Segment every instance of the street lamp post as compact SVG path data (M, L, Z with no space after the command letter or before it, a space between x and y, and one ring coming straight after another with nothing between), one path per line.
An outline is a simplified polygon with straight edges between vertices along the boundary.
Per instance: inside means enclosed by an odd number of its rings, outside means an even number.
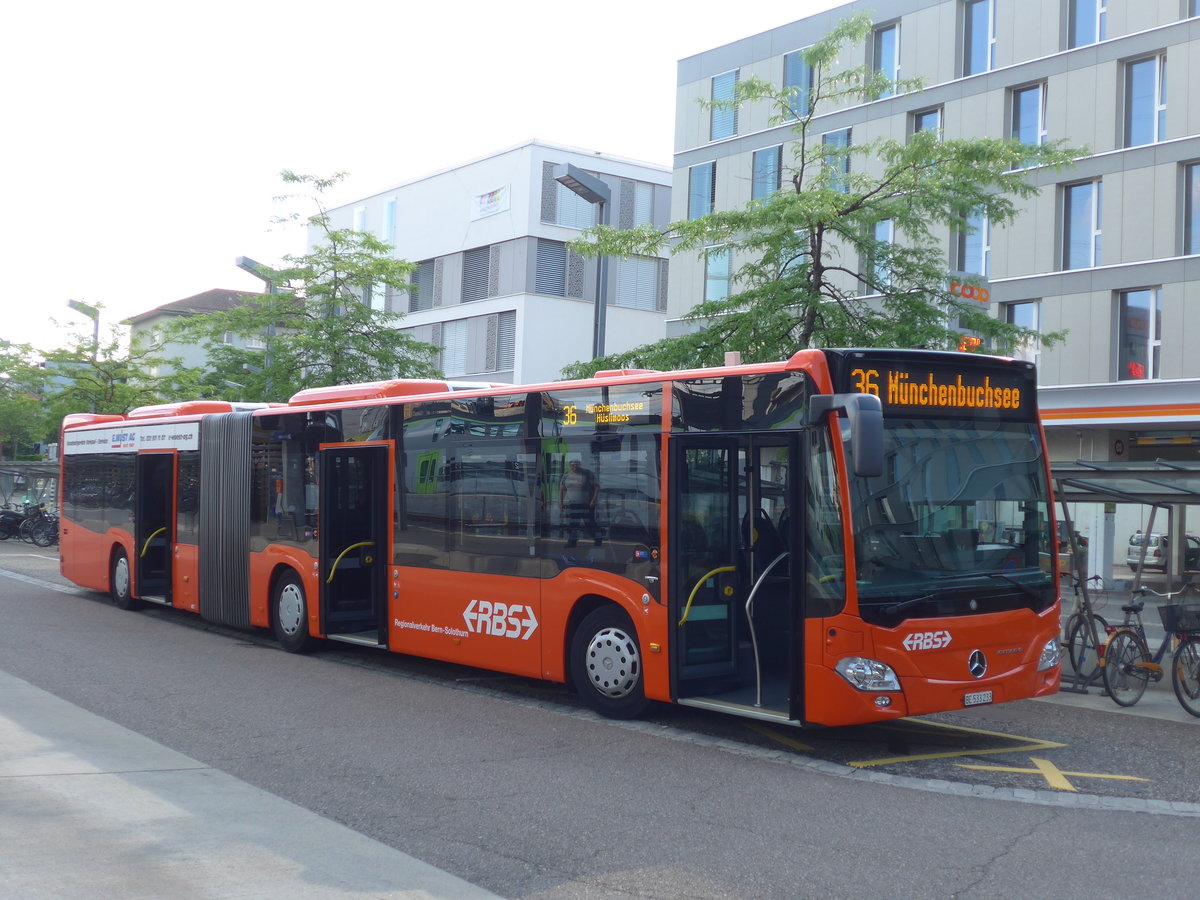
M276 293L276 285L274 279L265 275L263 271L270 271L266 266L245 256L240 256L235 259L235 263L238 267L260 279L266 284L267 294L272 295ZM275 333L275 323L269 323L267 327L264 355L264 368L269 369L271 364L271 349L272 339ZM271 389L271 384L269 376L266 383L266 389L269 396Z
M604 182L570 163L555 166L553 174L555 179L587 202L598 206L598 225L608 225L611 190ZM606 321L606 298L608 274L608 258L602 254L597 256L597 293L594 312L593 343L593 359L604 356Z
M80 300L68 300L69 308L93 320L93 334L92 357L93 364L97 361L98 357L99 325L99 311L98 307Z

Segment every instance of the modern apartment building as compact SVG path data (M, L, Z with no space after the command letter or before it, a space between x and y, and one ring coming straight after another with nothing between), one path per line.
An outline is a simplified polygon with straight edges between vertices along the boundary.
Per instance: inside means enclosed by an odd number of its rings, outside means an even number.
M697 101L729 96L736 81L754 75L779 85L801 84L810 76L799 54L851 12L868 12L875 23L871 39L843 54L842 66L866 65L893 78L920 77L925 90L827 110L813 125L818 142L858 144L885 137L902 140L919 129L939 128L946 137L1016 138L1034 143L1060 139L1091 152L1068 171L1031 171L1041 195L1023 203L1018 220L1003 229L980 220L974 235L944 234L947 270L973 273L988 283L991 314L1044 332L1068 332L1063 343L1027 351L1039 363L1042 406L1056 464L1085 459L1102 466L1162 460L1200 465L1200 218L1200 25L1196 0L863 0L686 58L679 63L672 219L739 205L778 185L779 160L788 163L790 126L770 126L766 109L742 108L737 115L705 111ZM668 331L679 329L678 318L728 278L699 258L673 258ZM1113 520L1090 507L1080 509L1080 528L1104 542ZM1115 529L1120 544L1145 520L1145 508L1122 506ZM1182 505L1175 508L1172 529L1184 530ZM1154 530L1167 530L1162 512Z
M599 204L573 192L554 178L556 167L569 163L601 181L610 192L605 218L617 227L667 223L670 207L670 171L666 168L535 140L380 192L330 211L332 226L373 232L395 248L396 256L417 263L410 291L380 291L365 302L406 315L402 326L421 340L441 347L440 367L448 378L527 383L557 378L564 365L592 357L596 291L605 292L605 352L620 352L664 335L667 291L667 260L656 258L610 259L602 285L597 259L579 256L566 245L598 220Z

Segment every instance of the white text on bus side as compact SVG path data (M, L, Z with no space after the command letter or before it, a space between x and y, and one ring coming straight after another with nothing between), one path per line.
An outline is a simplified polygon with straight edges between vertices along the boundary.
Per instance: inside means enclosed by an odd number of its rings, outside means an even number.
M510 606L499 602L473 600L462 615L470 632L527 640L539 626L532 607L521 605Z
M939 649L949 646L953 637L950 632L944 630L932 632L913 633L906 636L901 643L908 651L921 650Z

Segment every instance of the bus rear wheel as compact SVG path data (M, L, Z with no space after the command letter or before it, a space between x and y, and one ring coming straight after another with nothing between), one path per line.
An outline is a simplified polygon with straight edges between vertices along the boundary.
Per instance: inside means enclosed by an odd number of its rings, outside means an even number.
M638 717L649 705L644 693L643 672L640 649L632 622L622 610L612 606L603 606L587 615L576 630L571 644L571 670L574 684L585 704L609 718L628 719Z
M308 630L308 613L304 588L299 577L295 572L290 571L278 577L272 597L272 625L275 638L284 650L293 653L303 653L311 649L312 643Z
M110 568L110 596L114 605L118 608L124 610L135 610L141 606L140 601L133 597L131 591L131 570L127 554L123 548L117 548L112 557Z

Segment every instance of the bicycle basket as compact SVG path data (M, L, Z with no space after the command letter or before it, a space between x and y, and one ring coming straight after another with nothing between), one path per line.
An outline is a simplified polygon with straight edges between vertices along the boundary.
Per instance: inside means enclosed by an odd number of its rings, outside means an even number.
M1164 630L1169 633L1200 632L1200 605L1194 604L1187 605L1179 604L1170 604L1158 606L1158 610Z

